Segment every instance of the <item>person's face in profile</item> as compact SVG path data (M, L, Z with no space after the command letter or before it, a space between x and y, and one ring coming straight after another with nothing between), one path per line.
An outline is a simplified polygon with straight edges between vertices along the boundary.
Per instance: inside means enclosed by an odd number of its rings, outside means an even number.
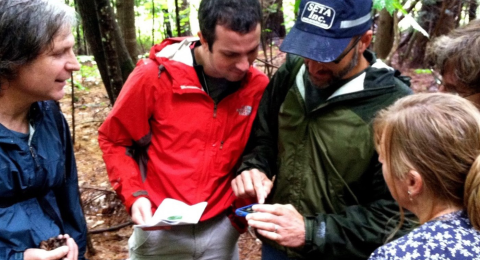
M462 97L472 102L476 107L480 109L480 93L476 89L469 86L464 83L458 79L454 72L453 68L447 64L442 74L442 80L440 85L438 89L440 92L457 94Z
M447 63L442 73L442 78L441 83L439 87L440 92L457 94L461 96L462 97L467 97L471 95L475 94L475 90L474 90L466 85L466 84L459 80L455 74L455 69L452 65Z
M10 80L7 85L11 90L19 93L23 99L29 102L34 102L44 100L60 100L64 95L64 87L66 84L66 80L70 79L72 71L77 71L81 68L73 52L74 38L71 32L71 28L65 25L57 34L54 38L52 46L47 46L45 50L38 55L33 61L19 68L17 76L14 80Z
M238 81L243 79L258 54L258 49L260 42L260 25L258 24L255 29L245 34L238 33L220 25L216 25L216 37L211 50L208 51L204 66L205 73L211 77L224 78L230 81ZM208 48L208 44L206 42L202 42L202 46Z

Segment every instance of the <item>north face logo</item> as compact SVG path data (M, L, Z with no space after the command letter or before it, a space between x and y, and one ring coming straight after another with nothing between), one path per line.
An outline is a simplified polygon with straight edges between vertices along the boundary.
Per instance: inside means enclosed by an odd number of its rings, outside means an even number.
M334 19L335 15L335 11L333 8L314 2L308 2L305 7L301 17L301 21L324 29L328 29L332 26Z
M247 116L251 114L252 110L252 107L250 106L244 106L238 109L237 110L239 114L239 115L243 116Z

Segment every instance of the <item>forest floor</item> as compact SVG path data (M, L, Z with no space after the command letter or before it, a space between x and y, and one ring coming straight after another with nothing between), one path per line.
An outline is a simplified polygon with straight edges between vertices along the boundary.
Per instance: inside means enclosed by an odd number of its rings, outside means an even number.
M82 78L76 73L74 78L89 89L83 90L75 89L73 99L74 115L72 113L72 93L67 93L61 101L62 110L67 118L71 128L75 127L74 131L75 141L74 145L79 175L79 183L92 245L87 255L92 260L105 260L128 259L127 241L133 230L129 216L111 188L108 179L97 140L97 130L111 109L105 89L99 78ZM241 260L259 260L261 243L247 232L242 234L239 241L240 255ZM402 69L404 75L412 76L412 87L415 92L435 91L435 87L432 87L433 77L429 74L416 74L413 69ZM282 63L285 55L279 54L274 62L277 66ZM74 116L74 124L72 120L72 115ZM259 68L262 63L258 63Z

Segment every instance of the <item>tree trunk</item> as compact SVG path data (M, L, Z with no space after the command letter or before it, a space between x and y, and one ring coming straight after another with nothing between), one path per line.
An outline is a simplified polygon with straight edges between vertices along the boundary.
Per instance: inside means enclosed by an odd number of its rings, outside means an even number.
M424 1L422 3L422 7L419 13L423 14L418 17L418 22L429 34L431 38L448 33L451 29L455 28L458 18L459 20L460 10L459 5L461 5L462 0L451 0L447 1L437 0L433 3L429 4ZM410 67L424 67L425 63L424 58L425 58L426 46L429 41L429 39L418 32L407 47L407 51L401 52L404 56L399 58L403 61L407 61Z
M387 58L393 46L394 40L394 21L393 16L388 13L384 8L379 15L378 26L375 35L374 50L379 58L383 59Z
M135 0L117 0L116 3L117 16L117 20L121 30L128 52L134 63L136 63L138 54L138 49L136 37L135 17L135 13L134 9L135 5Z
M164 29L165 37L163 38L168 38L173 37L172 26L170 22L169 10L167 9L162 9L162 11L164 19Z
M452 29L456 28L460 19L461 10L462 6L462 0L450 0L448 1L441 1L443 2L438 20L435 24L434 28L431 34L432 38L449 33Z
M468 18L469 16L469 21L475 20L476 18L476 13L478 6L478 4L477 0L470 0L469 7Z
M85 36L84 33L82 38L81 30L82 31L83 31L80 25L77 25L75 29L76 33L75 38L75 43L77 50L77 55L87 55L87 48L84 40ZM77 13L78 13L77 7L76 0L74 0L74 8Z
M285 37L286 33L282 8L282 0L260 0L263 11L262 24L261 47L263 51L263 58L261 54L258 58L265 64L265 72L267 76L271 77L274 72L274 68L273 64L274 54L273 48L275 44L280 45L280 39Z
M118 60L117 50L114 33L117 28L115 28L115 19L113 11L110 5L109 0L96 0L96 4L97 14L99 22L100 33L102 38L102 47L104 51L104 57L107 63L107 73L109 81L108 84L112 94L110 98L111 103L113 104L118 96L123 84L121 73L120 64ZM104 80L104 84L107 85L105 81Z
M82 20L82 24L85 31L85 36L97 63L100 73L111 103L113 105L121 89L121 84L119 88L118 74L120 74L122 83L125 82L128 76L133 69L134 65L129 55L117 24L114 19L109 20L99 19L96 6L102 7L105 15L113 18L113 11L107 0L95 0L92 5L92 0L77 0L78 10ZM116 54L116 61L111 60L111 56L107 57L111 53L105 48L112 48L109 43L114 41L114 47ZM114 70L113 66L121 72L116 75L111 75L115 77L111 79L109 70ZM111 30L108 40L101 33L100 26L105 33ZM110 25L99 26L101 22L110 22ZM112 81L116 85L112 86ZM107 5L103 4L107 1ZM111 41L105 43L103 41Z
M282 8L282 0L263 0L262 5L264 12L263 18L264 20L264 29L267 39L282 38L286 36L286 30L284 24L284 18Z
M177 36L180 36L181 32L180 23L180 9L178 1L180 0L175 0L175 20L176 24Z
M152 35L150 36L152 36L151 40L152 38L152 45L155 44L155 1L153 0L151 0L152 10L151 9L152 13L151 12L152 16ZM142 43L142 50L144 45ZM139 34L140 36L140 32L139 30Z

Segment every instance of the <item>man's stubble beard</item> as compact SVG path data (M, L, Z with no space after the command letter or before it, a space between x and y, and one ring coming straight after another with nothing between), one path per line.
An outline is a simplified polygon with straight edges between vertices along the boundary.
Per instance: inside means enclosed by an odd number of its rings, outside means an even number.
M313 86L314 85L316 88L321 89L325 89L329 87L333 83L342 80L344 76L345 76L349 73L357 66L358 62L358 55L357 46L354 51L354 54L351 60L347 66L341 70L336 73L334 73L329 81L322 84L323 83L315 82L315 81L309 72L309 79ZM307 70L308 72L308 68L307 66Z

